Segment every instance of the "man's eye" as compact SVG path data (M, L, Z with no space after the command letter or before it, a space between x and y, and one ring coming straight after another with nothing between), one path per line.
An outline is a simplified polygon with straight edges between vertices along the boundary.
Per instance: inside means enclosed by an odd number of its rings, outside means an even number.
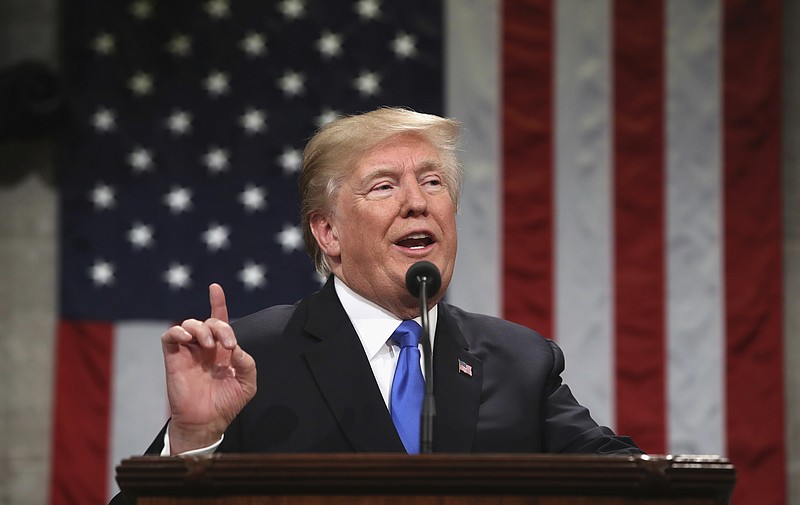
M373 187L373 191L387 191L392 189L392 185L388 183L383 183Z

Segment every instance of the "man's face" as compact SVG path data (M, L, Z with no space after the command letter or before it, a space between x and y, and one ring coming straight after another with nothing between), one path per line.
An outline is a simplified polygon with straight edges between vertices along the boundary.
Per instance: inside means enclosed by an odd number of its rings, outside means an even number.
M418 315L418 300L407 292L405 282L406 271L414 263L423 259L434 263L442 272L442 288L432 302L439 302L452 277L457 248L455 208L445 185L440 158L435 148L419 136L404 134L368 152L345 179L340 189L331 215L316 213L311 217L311 225L318 242L328 258L332 271L353 290L403 319Z

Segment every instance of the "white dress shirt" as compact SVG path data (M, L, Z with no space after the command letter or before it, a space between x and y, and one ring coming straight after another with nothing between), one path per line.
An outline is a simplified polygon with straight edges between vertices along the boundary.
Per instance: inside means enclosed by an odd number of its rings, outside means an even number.
M399 354L400 347L389 338L402 321L381 307L359 295L344 284L339 278L335 277L335 286L337 295L355 330L361 342L386 405L390 407L389 403L393 378ZM438 315L438 306L434 306L429 312L429 321L431 336L431 349L433 344ZM424 376L425 371L424 362L424 351L420 342L421 353L420 364ZM421 326L421 317L414 318Z
M335 291L360 340L387 408L390 408L391 387L400 349L390 338L394 331L402 321L386 310L356 293L342 282L338 277L334 277ZM222 442L222 438L211 446L182 453L181 456L194 456L212 454ZM438 318L438 305L432 308L428 313L431 337L431 349L433 349L435 331ZM164 445L161 456L170 456L168 429L164 437ZM420 365L424 376L424 347L421 351ZM421 317L414 319L421 324Z

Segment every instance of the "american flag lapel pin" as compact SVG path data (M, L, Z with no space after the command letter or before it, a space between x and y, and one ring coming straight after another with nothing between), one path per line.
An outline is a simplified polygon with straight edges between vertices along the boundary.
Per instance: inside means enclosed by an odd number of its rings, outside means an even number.
M472 377L472 366L460 359L458 359L458 371L459 373L467 376Z

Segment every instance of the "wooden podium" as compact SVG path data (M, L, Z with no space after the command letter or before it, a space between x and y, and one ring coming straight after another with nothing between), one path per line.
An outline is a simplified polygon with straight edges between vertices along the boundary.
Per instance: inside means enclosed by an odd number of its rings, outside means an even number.
M725 459L713 456L620 456L481 454L431 454L414 456L382 454L221 454L206 458L187 458L147 456L124 459L117 468L117 480L123 492L139 505L182 505L187 504L218 505L302 504L309 505L380 504L384 505L405 504L473 505L484 504L587 505L637 504L660 505L723 505L728 503L735 483L735 468Z

